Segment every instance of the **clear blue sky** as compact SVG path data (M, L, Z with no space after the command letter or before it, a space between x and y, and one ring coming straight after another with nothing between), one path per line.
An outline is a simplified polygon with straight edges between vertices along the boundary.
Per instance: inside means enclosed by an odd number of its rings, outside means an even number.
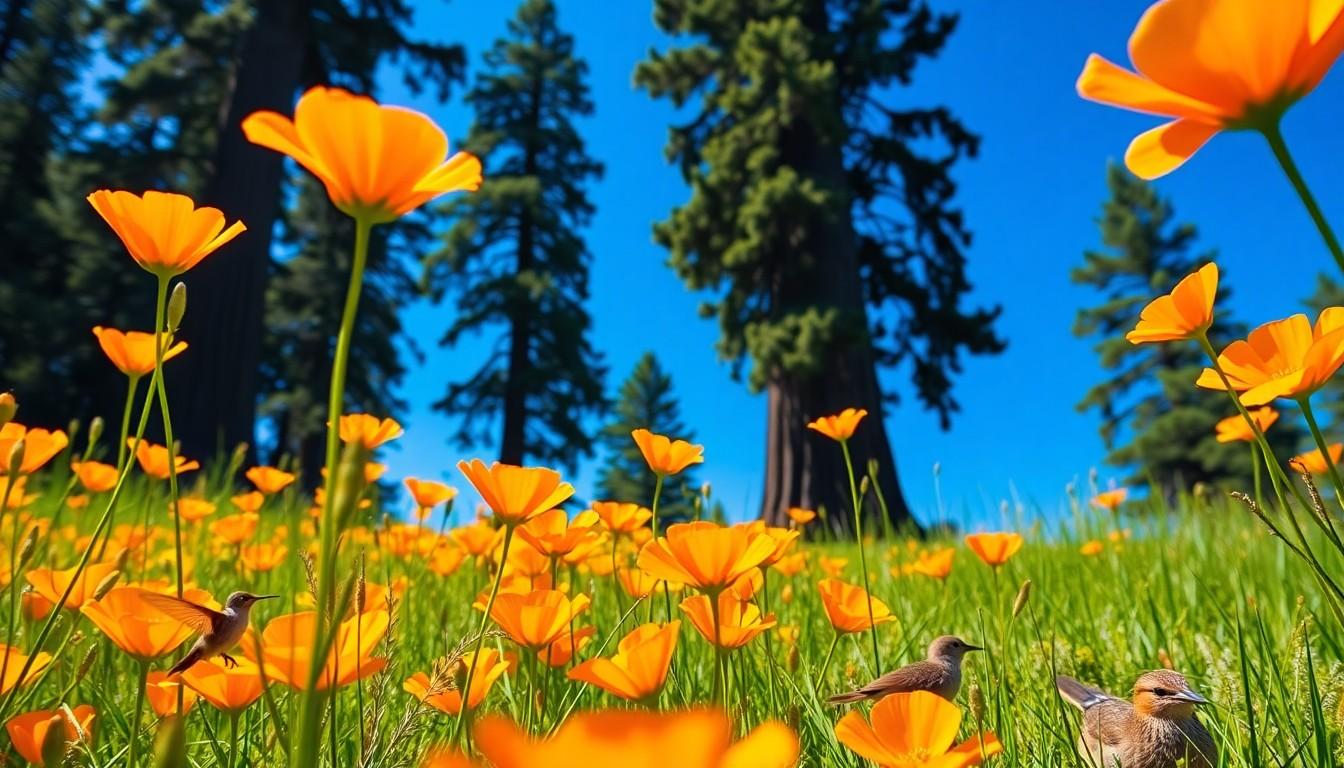
M932 465L941 462L944 503L968 526L997 526L1000 501L1017 497L1048 512L1060 507L1066 482L1085 479L1103 455L1094 414L1077 414L1073 406L1100 374L1090 345L1069 333L1075 312L1096 298L1068 281L1068 271L1098 239L1095 219L1105 195L1104 168L1108 159L1121 157L1130 138L1158 120L1086 102L1076 96L1073 84L1087 54L1095 51L1126 65L1125 41L1148 2L1065 3L1043 0L1011 3L935 0L934 9L961 11L961 24L943 55L917 71L914 85L896 95L902 106L947 105L983 139L981 156L955 169L959 198L975 236L969 262L975 302L1004 306L999 329L1010 345L1001 356L967 360L955 392L964 409L946 433L908 397L887 418L907 499L925 520L935 513ZM560 1L560 21L577 39L577 53L588 61L596 114L581 125L591 153L606 164L607 176L590 191L598 213L585 235L594 257L590 309L595 321L594 343L606 354L613 390L643 351L653 349L673 375L687 422L707 449L702 473L735 518L756 515L761 494L765 401L734 381L714 353L715 322L696 318L697 301L664 264L667 254L651 240L651 225L687 199L688 191L662 155L672 108L631 87L633 67L649 51L672 43L653 26L650 2ZM1218 137L1158 188L1174 200L1179 217L1199 225L1202 246L1216 247L1234 296L1228 309L1252 325L1298 311L1318 272L1335 268L1313 227L1258 135L1230 134ZM404 319L429 356L407 378L402 392L413 405L400 447L386 456L395 476L441 477L465 486L453 466L462 453L446 441L453 425L428 407L448 381L470 371L480 355L480 342L442 350L434 344L449 320L447 305L409 307ZM1344 72L1333 72L1313 95L1295 107L1284 125L1289 143L1330 219L1344 226L1344 187L1338 126L1344 123ZM473 74L481 65L481 52L503 32L514 3L429 0L417 10L417 33L466 44ZM439 104L409 96L391 71L383 79L381 99L426 110L457 138L466 134L472 115L459 103ZM592 491L595 461L573 478L583 495ZM887 378L901 392L909 390L904 370ZM1117 472L1101 466L1102 484ZM490 458L495 447L482 446L478 454Z

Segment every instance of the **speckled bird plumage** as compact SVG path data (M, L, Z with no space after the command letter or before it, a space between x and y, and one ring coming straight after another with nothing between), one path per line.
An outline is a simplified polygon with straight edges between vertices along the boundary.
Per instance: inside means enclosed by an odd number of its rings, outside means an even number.
M831 704L852 703L869 699L876 700L891 694L921 690L931 692L949 701L953 701L959 690L962 677L962 658L966 652L981 649L968 644L954 636L941 636L929 646L926 659L885 674L873 681L851 692L830 697L827 701Z
M1077 747L1086 764L1099 768L1177 768L1183 759L1185 768L1213 768L1217 763L1217 750L1211 735L1194 713L1196 705L1207 702L1192 691L1182 674L1169 670L1158 670L1141 675L1134 685L1132 702L1117 698L1065 676L1056 679L1060 695L1083 712L1083 722Z

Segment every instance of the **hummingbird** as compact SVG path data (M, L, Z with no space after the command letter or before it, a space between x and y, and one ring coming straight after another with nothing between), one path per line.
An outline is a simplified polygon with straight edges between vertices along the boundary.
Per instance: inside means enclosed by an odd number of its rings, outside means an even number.
M949 701L954 700L961 683L961 663L966 652L984 650L980 647L968 644L956 636L946 635L935 639L928 648L926 659L885 674L873 681L851 692L830 697L826 702L834 705L882 698L890 694L920 690L931 692Z
M1209 702L1190 688L1184 676L1172 670L1157 670L1142 674L1133 686L1132 702L1117 698L1065 676L1056 677L1057 688L1061 696L1083 712L1083 725L1077 746L1079 754L1091 765L1108 767L1122 765L1126 768L1176 768L1178 764L1193 768L1211 768L1218 763L1217 748L1211 735L1195 714L1196 706Z
M199 661L221 655L226 667L233 668L238 662L226 653L240 641L249 624L250 609L257 601L275 598L279 595L259 595L237 590L229 595L221 612L188 600L152 592L143 592L145 601L161 612L190 626L201 633L186 655L169 670L168 675L180 674Z

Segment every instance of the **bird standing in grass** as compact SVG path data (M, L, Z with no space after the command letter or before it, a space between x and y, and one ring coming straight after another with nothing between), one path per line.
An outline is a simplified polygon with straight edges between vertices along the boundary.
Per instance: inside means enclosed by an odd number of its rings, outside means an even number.
M961 665L965 653L983 649L969 644L957 637L948 635L939 637L929 646L926 659L885 674L873 681L851 692L830 697L827 702L831 704L841 704L880 699L890 694L924 690L935 694L948 701L954 700L961 684Z
M1158 670L1141 675L1133 687L1132 703L1112 696L1065 676L1055 678L1060 696L1083 711L1083 724L1078 744L1079 753L1089 765L1099 768L1176 768L1178 764L1190 768L1211 768L1217 764L1217 750L1211 735L1195 714L1197 705L1208 703L1206 699L1193 691L1182 674L1169 670Z
M241 640L249 624L251 607L258 601L278 597L277 595L260 595L240 591L231 593L220 612L187 600L148 591L143 594L145 601L166 615L192 627L201 634L186 655L168 671L169 675L181 673L199 661L221 655L227 667L236 666L237 662L226 653Z

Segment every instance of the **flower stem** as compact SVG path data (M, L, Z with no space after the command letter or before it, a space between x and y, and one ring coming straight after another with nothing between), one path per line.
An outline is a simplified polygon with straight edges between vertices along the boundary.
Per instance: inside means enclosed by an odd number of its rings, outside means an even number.
M183 555L176 451L163 368L165 348L171 341L171 335L164 335L164 321L168 298L169 277L164 275L159 277L156 304L155 339L155 381L164 432L168 461L170 504L174 526L175 566L175 582L177 598L182 599L184 592ZM180 684L177 688L177 708L180 713L184 702L184 689Z
M658 515L659 503L665 479L663 473L656 473L655 487L651 507L651 524L652 538L656 540L659 534ZM671 621L672 613L669 590L664 580L662 586L665 610L665 621Z
M128 759L126 765L130 768L135 768L138 764L139 730L142 717L147 684L148 664L144 662L139 662L139 678L136 695L133 718L130 723L129 734Z
M127 453L128 446L127 441L132 413L134 397L139 383L139 376L129 376L127 393L123 410L123 415L119 437L117 444L118 452L117 469L121 469L128 458Z
M1276 159L1303 203L1340 269L1344 272L1344 249L1323 214L1315 198L1307 186L1283 138L1279 122L1276 120L1261 129Z
M834 653L841 636L839 632L835 632L830 644L822 666L817 678L819 684L823 683L827 672L831 663Z
M464 703L468 701L475 673L483 648L490 615L501 587L503 572L514 531L514 525L506 524L504 537L500 553L500 565L496 572L490 594L478 630L478 635L475 650L468 668L465 683L461 689L463 705L460 710L450 743L456 744L464 726L466 714L469 708Z
M873 653L874 675L881 673L882 668L880 660L873 610L868 570L862 532L862 522L861 507L853 469L852 461L847 440L841 440L840 442L846 466L853 506L856 543L858 549L869 620L869 630Z

